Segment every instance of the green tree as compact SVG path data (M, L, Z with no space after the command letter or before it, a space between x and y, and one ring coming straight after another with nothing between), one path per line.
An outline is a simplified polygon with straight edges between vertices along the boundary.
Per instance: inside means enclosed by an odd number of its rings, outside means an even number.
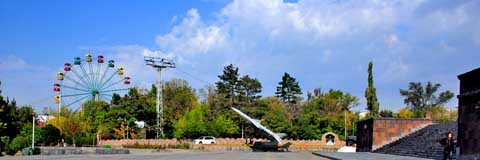
M189 86L188 82L184 80L178 79L172 79L172 80L165 82L163 86L163 100L164 104L162 125L165 133L167 137L173 137L173 123L179 120L185 112L191 109L197 105L197 97L193 88Z
M112 106L113 105L119 105L121 100L121 96L119 94L115 93L113 93L111 101Z
M253 101L258 99L262 96L258 95L262 90L262 86L260 82L255 78L251 78L247 75L245 76L244 76L240 79L238 85L239 99L240 103L242 101L246 102L247 105L251 105Z
M282 102L275 97L270 97L266 99L268 106L264 116L261 118L261 122L268 128L277 133L287 133L287 135L291 135L292 130L290 130L292 123L289 119L286 107Z
M399 110L399 118L412 118L414 117L414 113L410 110L407 108L403 108Z
M383 111L382 109L379 116L382 117L393 117L393 112L391 110L387 109L383 109Z
M48 124L44 126L39 130L40 137L40 141L47 145L57 145L61 138L62 138L60 134L60 130L54 126L50 124Z
M238 68L233 66L232 63L224 68L223 73L222 75L218 76L220 80L216 82L217 92L225 96L225 98L229 99L229 107L233 107L235 103L235 97L237 92L239 80L239 77Z
M343 139L345 132L345 112L352 116L347 117L348 124L355 120L355 116L349 112L350 109L358 105L358 98L355 97L348 93L345 93L339 90L330 89L327 93L318 93L318 97L313 98L303 106L302 113L299 115L298 122L293 125L298 126L298 138L305 139L321 139L322 134L330 131L339 134ZM350 127L347 131L351 130Z
M301 98L300 96L302 93L301 89L298 82L297 82L295 78L291 77L288 73L285 72L282 78L282 81L278 83L277 89L275 94L282 100L285 102L292 104L297 103Z
M425 89L421 86L423 85L419 82L410 82L407 90L400 89L400 95L405 96L404 102L414 113L416 118L417 117L425 118L427 112L429 108L433 106L442 105L448 102L454 95L452 92L448 91L441 92L437 97L436 93L441 86L441 84L432 84L431 82L427 82Z
M454 116L451 115L456 113L452 113L452 111L447 110L445 107L441 106L431 106L428 110L428 114L429 114L433 122L440 123L444 123L454 121L455 121L458 119Z
M231 119L223 115L219 115L219 116L215 118L216 119L212 121L208 131L210 135L217 137L230 137L233 135L238 134L238 133L240 129L238 125Z
M367 101L367 109L369 112L369 117L378 117L379 115L379 105L376 94L376 89L374 86L372 68L373 70L373 64L371 61L368 66L368 86L365 91L365 97Z
M198 105L188 112L185 113L183 117L176 122L174 124L174 129L173 136L176 138L196 138L200 136L205 134L207 131L207 129L205 121L205 117L204 106L200 105Z

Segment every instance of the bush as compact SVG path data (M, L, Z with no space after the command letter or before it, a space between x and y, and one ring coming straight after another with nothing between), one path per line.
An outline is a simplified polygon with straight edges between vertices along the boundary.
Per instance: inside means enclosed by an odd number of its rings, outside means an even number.
M60 134L60 130L54 126L50 124L48 124L40 129L40 137L42 142L46 144L44 145L57 145L61 138L62 138Z
M16 136L8 146L6 150L6 153L10 155L14 155L15 154L20 150L29 146L29 142L27 138L22 136Z
M85 135L75 136L75 145L78 146L88 146L95 145L96 138L95 135L92 134L89 134Z

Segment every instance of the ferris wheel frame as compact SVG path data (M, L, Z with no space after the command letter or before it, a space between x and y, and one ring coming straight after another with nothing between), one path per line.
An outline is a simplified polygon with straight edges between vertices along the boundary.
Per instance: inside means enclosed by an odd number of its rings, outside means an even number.
M95 58L90 54L86 54L84 59L75 56L73 64L67 62L64 65L64 72L58 72L54 86L53 91L60 93L54 96L54 104L59 104L59 113L61 110L62 106L69 107L80 102L88 100L98 100L109 101L113 95L115 93L129 90L130 77L124 76L124 68L122 67L115 68L115 60L109 60L106 64L103 56L99 55Z

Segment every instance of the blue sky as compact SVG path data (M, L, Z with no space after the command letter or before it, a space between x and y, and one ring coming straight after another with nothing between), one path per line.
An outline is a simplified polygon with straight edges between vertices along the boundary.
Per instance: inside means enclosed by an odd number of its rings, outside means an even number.
M344 90L358 97L361 103L355 110L364 110L365 106L363 94L367 83L367 63L373 60L375 84L381 107L396 110L403 106L403 99L399 94L399 89L406 88L410 81L430 81L443 84L441 91L448 89L458 94L457 75L479 67L480 29L480 2L464 0L454 1L440 0L384 1L326 1L306 0L292 1L270 0L247 0L231 1L215 0L193 1L110 1L0 1L0 79L2 83L3 96L15 98L19 104L30 104L40 111L46 106L52 106L52 86L56 72L62 69L63 63L89 52L95 55L100 53L124 66L134 85L141 87L149 86L155 79L155 72L143 64L143 56L162 56L174 59L178 68L165 71L165 79L178 78L186 79L195 88L199 89L216 81L224 66L231 63L239 67L241 74L256 77L263 83L263 96L272 96L283 72L288 72L299 81L304 93L318 87L324 90L331 88ZM454 107L457 102L454 98L447 106Z

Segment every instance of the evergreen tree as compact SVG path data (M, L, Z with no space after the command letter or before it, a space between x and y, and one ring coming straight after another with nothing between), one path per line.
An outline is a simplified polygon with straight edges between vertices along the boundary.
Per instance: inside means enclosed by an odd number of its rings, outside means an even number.
M291 77L288 73L285 72L282 78L282 81L278 83L277 90L275 94L283 101L291 104L295 104L297 102L301 99L300 95L302 94L301 89L298 83L295 78Z
M217 89L219 94L224 94L225 98L229 99L229 106L232 108L235 102L235 96L238 88L239 78L238 68L233 66L232 64L228 65L229 66L224 67L223 74L219 76L220 81L216 82Z
M250 104L255 100L259 99L262 96L258 95L261 91L261 89L262 87L260 82L255 78L251 78L247 75L241 78L238 84L239 100L240 101L244 101L248 104Z
M373 84L373 76L372 72L373 64L371 61L368 66L368 86L365 91L365 97L367 101L367 108L366 108L369 112L369 116L372 117L378 117L379 115L379 104L377 100L376 91L376 89Z

